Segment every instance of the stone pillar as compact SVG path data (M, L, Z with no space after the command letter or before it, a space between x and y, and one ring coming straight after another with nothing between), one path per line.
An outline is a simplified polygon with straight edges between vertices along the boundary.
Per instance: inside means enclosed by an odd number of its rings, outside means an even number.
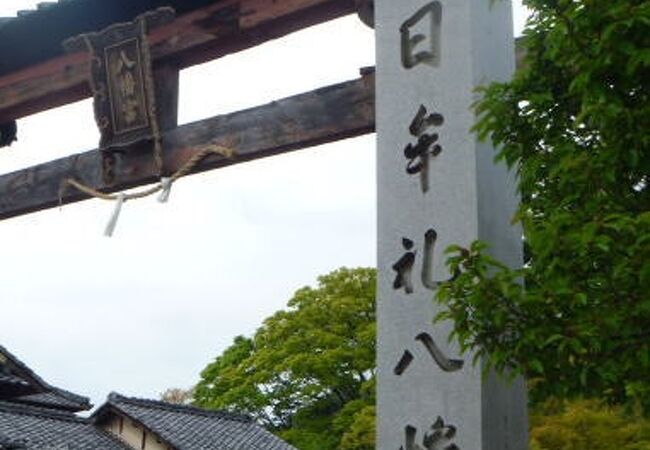
M502 166L493 164L494 150L479 142L470 130L476 119L470 107L476 98L475 87L496 80L508 80L514 71L514 47L511 3L505 0L375 0L377 51L378 216L378 266L379 270L378 339L378 450L521 450L527 448L527 413L524 383L520 380L510 385L492 376L483 378L480 365L472 366L472 355L460 355L457 345L447 342L452 323L431 325L438 308L432 301L438 282L451 277L444 267L444 249L451 244L467 246L477 238L490 243L494 256L514 266L521 265L521 230L509 224L517 205L513 176Z

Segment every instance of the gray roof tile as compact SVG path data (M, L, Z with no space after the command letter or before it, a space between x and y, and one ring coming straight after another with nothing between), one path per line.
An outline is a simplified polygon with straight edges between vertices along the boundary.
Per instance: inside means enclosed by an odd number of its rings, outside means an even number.
M87 410L92 408L89 398L58 388L49 384L34 372L24 363L5 348L0 345L0 362L0 372L6 375L18 376L34 388L31 392L24 392L30 394L34 393L49 394L44 400L54 407L62 407L74 411L78 411ZM29 403L36 403L48 406L42 402L28 402Z
M69 399L54 392L48 392L44 393L41 393L17 397L11 400L12 402L57 409L61 409L75 412L80 410L80 405L78 402L69 400Z
M11 374L8 374L0 373L0 384L13 385L29 386L28 382L22 378Z
M109 397L107 404L96 413L96 418L101 418L111 407L143 425L169 444L180 450L294 450L296 449L269 432L248 417L221 411L210 411L187 406L176 405L157 401L128 398L113 393Z
M86 419L80 418L70 413L58 412L46 409L0 402L0 435L4 441L6 448L22 448L29 450L40 450L57 448L75 450L125 450L129 448L111 436L97 429ZM23 443L22 447L16 445ZM0 444L0 449L4 448Z
M0 435L0 450L16 450L25 449L25 440L20 440L10 439L6 436Z

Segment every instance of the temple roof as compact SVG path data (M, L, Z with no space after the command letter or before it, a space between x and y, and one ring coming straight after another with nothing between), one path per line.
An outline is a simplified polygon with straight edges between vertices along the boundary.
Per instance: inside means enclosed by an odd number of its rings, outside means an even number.
M76 412L89 409L93 406L89 404L87 399L83 402L72 400L67 396L62 394L62 392L71 393L55 388L50 392L27 395L12 399L13 402L21 403L23 404L70 411Z
M131 398L112 393L106 402L89 419L78 416L74 413L91 407L88 399L50 385L39 377L21 361L0 345L0 450L72 448L79 450L122 450L130 448L116 437L103 430L102 426L116 416L125 417L138 424L172 448L179 450L296 450L253 421L250 417L229 412L205 410L190 406L178 405L159 401Z
M88 398L51 385L36 374L25 364L5 348L0 345L0 400L10 400L14 402L29 404L70 411L78 411L87 410L92 407Z
M112 393L107 402L92 416L98 423L114 414L121 414L142 425L168 444L178 449L227 450L294 450L296 449L256 424L250 417L222 411L211 411L188 406L171 404L164 402L131 398Z
M35 388L26 380L10 373L0 363L0 399L14 398L23 395L31 394L35 392Z
M81 450L124 450L129 448L107 433L97 428L87 419L80 418L71 413L36 407L4 402L0 402L0 450L9 449L23 449L27 450L65 448Z

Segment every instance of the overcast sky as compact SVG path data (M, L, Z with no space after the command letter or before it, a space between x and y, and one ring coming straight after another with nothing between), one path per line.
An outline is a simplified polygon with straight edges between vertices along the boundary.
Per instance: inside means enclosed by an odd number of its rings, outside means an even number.
M175 184L169 204L160 205L153 198L125 203L114 237L106 238L101 234L114 205L97 199L0 222L0 302L0 342L49 382L92 398L99 405L111 390L134 396L156 398L168 387L189 387L197 381L201 370L239 334L250 334L273 312L283 307L297 288L315 283L316 277L339 267L375 266L375 136L366 136L185 178ZM373 33L352 16L314 27L247 51L181 72L180 123L237 110L358 77L358 68L375 64ZM9 149L0 149L0 174L97 147L98 137L89 100L19 120L19 141ZM38 0L1 0L0 17L33 7ZM526 13L518 3L515 7L515 31L520 31Z

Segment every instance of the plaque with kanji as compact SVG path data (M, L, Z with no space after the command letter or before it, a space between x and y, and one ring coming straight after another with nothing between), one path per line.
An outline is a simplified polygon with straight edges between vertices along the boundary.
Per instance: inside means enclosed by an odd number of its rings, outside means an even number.
M161 8L137 17L133 22L117 24L99 32L85 34L65 41L63 45L68 52L89 51L91 55L90 82L93 93L95 117L101 134L100 149L107 150L129 146L137 142L156 139L158 134L155 101L155 89L147 33L150 28L170 22L175 16L172 8Z

